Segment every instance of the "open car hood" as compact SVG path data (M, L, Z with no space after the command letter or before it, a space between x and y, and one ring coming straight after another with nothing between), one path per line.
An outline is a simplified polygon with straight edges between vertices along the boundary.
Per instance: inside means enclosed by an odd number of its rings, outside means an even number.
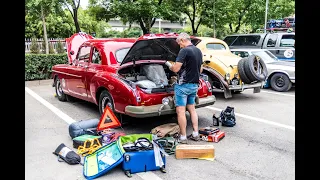
M133 61L146 60L162 60L175 61L180 49L180 47L176 41L176 37L165 37L163 38L157 38L138 40L135 42L124 58L120 65L122 65ZM192 36L191 41L194 45L197 45L201 40L193 37Z
M95 39L90 35L85 33L79 32L81 33L76 33L71 36L72 37L66 38L66 46L68 58L69 64L74 60L78 52L80 46L86 41L90 39ZM74 53L69 53L72 52Z

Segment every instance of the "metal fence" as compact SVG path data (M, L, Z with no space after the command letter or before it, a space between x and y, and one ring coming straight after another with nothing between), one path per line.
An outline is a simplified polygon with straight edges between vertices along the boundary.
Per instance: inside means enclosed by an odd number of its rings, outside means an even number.
M66 48L65 38L48 38L48 43L52 45L55 51L56 52L57 52L58 44L59 40L61 42L65 50ZM31 41L32 41L31 38L26 38L25 41L25 53L30 53ZM36 39L36 41L39 47L40 51L44 50L43 49L43 43L44 41L41 37L40 39Z

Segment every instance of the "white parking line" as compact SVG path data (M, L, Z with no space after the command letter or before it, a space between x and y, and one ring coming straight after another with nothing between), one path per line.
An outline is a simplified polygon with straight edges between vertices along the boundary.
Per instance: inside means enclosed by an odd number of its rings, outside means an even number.
M294 126L290 126L288 125L282 124L275 122L259 118L246 115L238 113L235 113L235 115L241 117L252 120L268 124L284 128L289 129L295 131L295 127ZM205 108L218 111L222 111L222 109L208 106L206 107Z
M295 97L295 95L282 93L277 92L273 92L261 90L261 92L266 93L279 95L293 97Z
M45 100L33 91L27 87L25 87L25 91L27 92L33 97L40 102L50 110L62 119L69 124L70 124L74 122L76 122L76 121L66 114L64 113L60 110Z
M33 91L27 87L25 87L25 91L27 92L33 97L37 100L54 113L62 119L69 124L76 122L76 121L66 114L60 110L44 99L37 94ZM161 178L152 172L148 171L146 172L138 173L134 173L143 179L144 180L151 180L149 179L158 180L162 180Z

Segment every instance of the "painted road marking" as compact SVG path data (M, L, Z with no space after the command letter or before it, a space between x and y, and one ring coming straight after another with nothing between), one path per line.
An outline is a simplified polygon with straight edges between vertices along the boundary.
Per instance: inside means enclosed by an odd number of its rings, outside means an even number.
M33 91L27 87L25 87L25 91L27 92L33 97L41 103L58 116L62 119L69 124L76 122L76 121L66 114L60 110L44 99L37 94ZM134 173L143 179L146 180L151 180L149 179L158 180L162 180L160 177L153 173L149 171L145 172L137 173Z
M282 93L277 92L273 92L261 90L261 92L266 93L279 95L293 97L295 97L295 95Z
M252 120L268 124L284 128L289 129L295 131L295 127L293 126L291 126L275 122L267 120L260 118L250 116L238 113L235 113L235 115L241 117ZM218 111L222 111L223 109L213 107L209 106L205 107L205 108Z
M76 122L76 121L66 114L64 113L60 110L51 104L47 101L45 100L33 91L27 87L25 87L25 91L26 91L33 97L40 102L50 110L53 112L62 119L69 124L74 123L72 122Z

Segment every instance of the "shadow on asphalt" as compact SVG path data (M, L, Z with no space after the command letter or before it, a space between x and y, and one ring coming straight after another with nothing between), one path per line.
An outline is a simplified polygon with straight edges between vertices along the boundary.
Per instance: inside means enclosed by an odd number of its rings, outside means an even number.
M165 115L153 117L145 118L135 118L124 115L122 115L122 128L126 131L130 131L130 133L150 133L151 129L152 129L157 126L168 123L178 123L177 120L177 116L178 115L175 114L171 115ZM98 107L94 104L80 99L74 98L73 98L66 102L64 103L69 103L81 109L83 108L93 112L96 112L98 118L99 116L100 118ZM198 114L199 122L199 126L208 126L208 121L209 119L211 125L211 116L209 117ZM188 112L186 114L188 126L192 127L190 116ZM121 127L117 127L119 128L114 128L117 130L122 131ZM121 118L119 118L119 121L121 121Z

